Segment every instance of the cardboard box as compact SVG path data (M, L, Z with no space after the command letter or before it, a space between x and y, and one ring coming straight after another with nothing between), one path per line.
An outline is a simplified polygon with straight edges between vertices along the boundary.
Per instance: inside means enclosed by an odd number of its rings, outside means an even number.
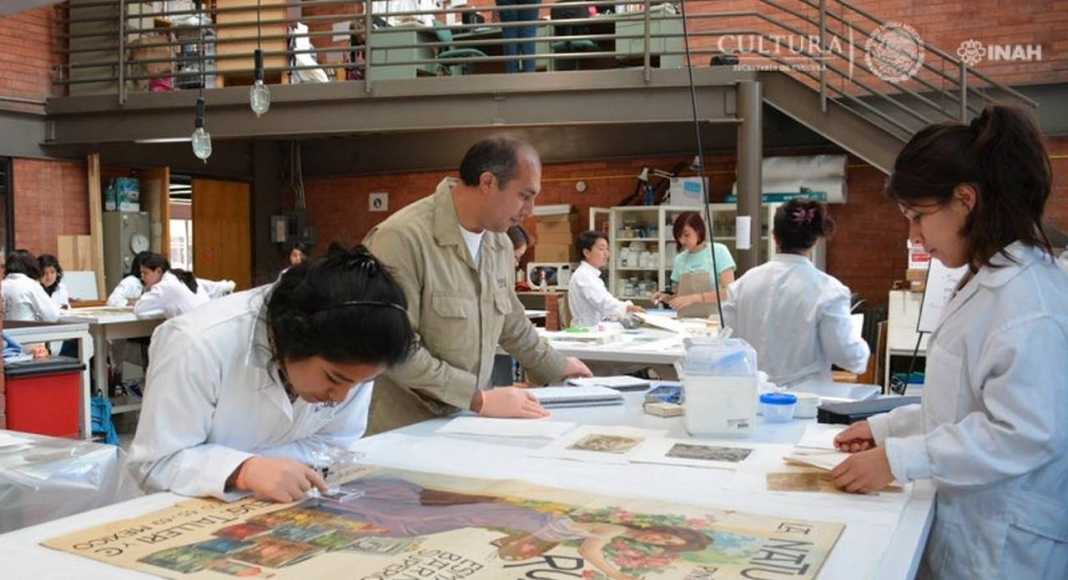
M541 233L535 235L535 248L542 244L557 245L570 245L574 244L576 236L569 231L563 232Z
M571 232L575 229L577 223L577 216L572 215L568 216L563 216L541 217L536 220L536 234L552 233Z
M534 248L535 256L534 262L572 262L576 261L574 248L573 244L559 244L543 243L539 240Z
M906 280L910 282L925 282L928 271L927 269L908 269L906 272Z
M676 177L670 179L669 200L669 205L674 206L702 208L704 198L702 194L701 181L699 177ZM705 190L708 191L708 179L706 176L705 181Z

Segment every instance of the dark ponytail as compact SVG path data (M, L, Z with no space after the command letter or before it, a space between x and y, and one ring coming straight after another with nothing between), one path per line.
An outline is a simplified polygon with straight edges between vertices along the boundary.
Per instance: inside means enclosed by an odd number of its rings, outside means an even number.
M198 284L193 273L183 269L172 269L169 271L190 289L190 291L196 294L198 289Z
M887 184L887 195L904 206L922 206L928 199L939 205L950 203L959 184L972 185L979 197L960 234L968 240L970 261L974 267L991 266L990 259L1016 241L1052 252L1052 246L1040 222L1052 188L1051 164L1039 131L1031 119L1023 111L1003 106L991 106L969 124L947 123L928 126L913 137L898 156Z
M325 256L307 261L288 269L281 277L267 299L266 318L272 342L272 355L275 360L293 359L298 360L318 356L335 363L362 363L394 365L407 360L416 339L409 320L404 292L387 269L361 245L347 250L333 243Z
M158 253L139 253L135 259L140 258L140 266L152 270L160 270L164 273L170 272L182 282L189 290L195 294L198 288L195 276L191 272L181 269L172 269L168 260Z
M778 208L775 213L773 234L779 246L781 252L794 254L801 253L811 248L820 238L832 236L835 230L835 223L825 204L805 198L797 198L789 201Z

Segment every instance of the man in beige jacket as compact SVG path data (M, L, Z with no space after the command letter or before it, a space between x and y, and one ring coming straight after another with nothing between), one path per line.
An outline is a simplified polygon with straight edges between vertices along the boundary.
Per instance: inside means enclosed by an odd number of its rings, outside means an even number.
M388 266L406 293L409 317L418 335L419 345L410 361L393 368L376 380L367 434L378 433L467 408L484 416L538 418L548 414L527 390L511 387L488 388L497 344L519 360L534 383L554 382L571 376L590 376L590 371L581 361L558 354L536 332L514 292L514 254L505 230L529 217L541 188L541 162L533 146L512 137L492 137L475 144L467 152L460 166L460 179L444 178L433 195L403 208L369 233L364 243Z

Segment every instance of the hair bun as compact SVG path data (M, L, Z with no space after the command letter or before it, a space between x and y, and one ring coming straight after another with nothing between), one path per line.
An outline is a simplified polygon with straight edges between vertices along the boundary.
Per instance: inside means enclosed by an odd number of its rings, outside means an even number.
M336 264L341 263L346 270L360 269L369 275L374 275L382 268L379 262L363 244L354 245L351 249L347 249L335 242L330 245L327 254L327 261Z

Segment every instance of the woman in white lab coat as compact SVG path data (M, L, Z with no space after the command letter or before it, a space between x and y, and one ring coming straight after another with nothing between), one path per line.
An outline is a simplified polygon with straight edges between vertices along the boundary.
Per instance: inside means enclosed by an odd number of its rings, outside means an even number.
M1052 189L1051 165L1038 130L1024 113L1004 107L991 107L969 125L950 123L931 126L916 134L898 156L886 189L910 222L910 238L950 268L970 267L929 339L923 402L852 425L835 439L841 449L856 453L832 472L838 487L862 493L880 488L891 481L933 480L937 489L935 517L920 574L941 579L1008 578L1063 580L1068 572L1068 346L1068 276L1057 267L1041 225L1043 209Z
M299 499L314 486L323 489L323 480L309 465L320 465L322 451L348 447L361 437L366 426L373 379L387 367L406 359L414 340L403 291L381 264L361 246L352 250L332 249L328 256L293 267L276 283L216 300L184 316L167 321L154 331L142 414L130 453L130 470L147 491L167 490L186 495L233 499L241 492L250 492L262 498L285 502Z
M23 321L56 322L60 316L60 310L45 291L40 282L40 270L36 258L28 250L18 249L7 256L5 266L5 276L2 286L6 320Z
M49 254L42 254L37 258L41 276L40 283L55 305L61 309L70 309L70 296L66 286L62 281L63 277L63 270L56 257Z
M134 313L140 316L162 314L169 319L186 313L210 300L207 290L197 283L196 279L190 272L171 268L168 260L157 254L151 254L141 261L141 277L145 285L146 290L134 305Z
M601 277L601 271L607 264L610 257L607 236L602 232L592 230L581 233L577 240L577 248L583 260L569 280L568 299L573 326L593 327L604 321L618 321L625 317L627 313L644 311L629 301L618 300L609 292Z
M734 330L733 336L747 340L757 352L759 368L767 373L771 382L784 387L794 387L804 383L832 383L831 366L836 365L857 374L866 370L870 353L869 345L852 329L849 289L836 279L816 268L811 261L811 249L820 239L834 234L834 222L824 204L804 199L794 199L779 207L775 213L773 235L779 251L770 261L749 271L728 287L723 309L725 324Z
M140 267L143 260L153 253L145 250L136 254L131 263L130 273L122 279L109 296L107 301L107 305L113 307L124 307L133 305L141 296L144 291L144 285L141 279L141 271Z

